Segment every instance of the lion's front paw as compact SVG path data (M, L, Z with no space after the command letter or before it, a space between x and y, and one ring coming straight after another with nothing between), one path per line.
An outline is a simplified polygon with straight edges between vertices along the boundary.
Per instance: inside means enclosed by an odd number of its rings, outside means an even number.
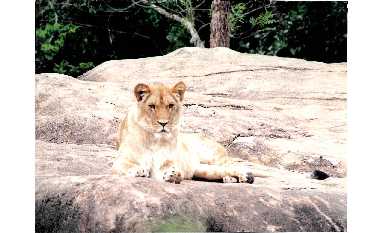
M182 177L180 172L176 169L173 167L164 172L163 176L163 180L167 182L178 184L182 181Z
M252 184L254 181L254 176L252 172L246 172L246 173L239 175L238 178L239 183L248 183Z
M150 170L142 167L132 167L134 168L129 168L128 170L124 172L120 172L119 174L121 175L125 175L131 177L149 177L150 175Z
M144 168L140 167L138 168L137 168L136 172L136 176L139 177L149 177L150 175L149 169Z

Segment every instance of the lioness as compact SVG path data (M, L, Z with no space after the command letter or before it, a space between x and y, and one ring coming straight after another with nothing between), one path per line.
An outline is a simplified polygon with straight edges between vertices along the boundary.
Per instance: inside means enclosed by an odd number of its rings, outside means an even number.
M183 102L186 86L182 81L172 87L168 87L162 84L158 83L150 85L144 84L139 84L135 86L134 91L135 97L137 102L120 124L117 144L119 155L114 162L112 170L114 174L118 174L136 177L151 177L157 180L178 183L184 179L188 179L197 178L209 180L221 180L224 182L242 182L253 183L254 179L251 170L250 163L242 160L228 157L227 152L223 146L216 142L205 137L193 134L180 133L180 119L182 115Z

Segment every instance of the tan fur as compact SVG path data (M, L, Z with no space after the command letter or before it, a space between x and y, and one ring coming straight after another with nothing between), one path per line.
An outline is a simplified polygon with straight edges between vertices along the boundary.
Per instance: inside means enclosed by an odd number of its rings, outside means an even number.
M139 84L134 88L134 94L137 101L128 114L121 123L119 129L117 143L119 154L113 165L113 173L118 174L132 176L142 176L151 177L155 179L178 183L180 179L185 179L200 178L210 180L217 180L221 179L226 182L253 182L252 169L251 164L245 161L228 157L227 152L223 146L216 142L206 137L201 136L197 134L188 134L180 133L180 120L182 115L183 101L184 95L186 88L184 82L180 82L172 87L168 87L162 84L155 84L151 85Z

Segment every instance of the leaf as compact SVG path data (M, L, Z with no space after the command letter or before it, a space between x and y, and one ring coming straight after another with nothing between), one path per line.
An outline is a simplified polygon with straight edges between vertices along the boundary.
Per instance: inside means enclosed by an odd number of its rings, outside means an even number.
M266 11L262 13L256 18L251 17L250 20L250 22L253 27L258 26L261 28L263 28L267 25L273 24L277 21L273 19L273 13L271 11L267 11L266 9Z

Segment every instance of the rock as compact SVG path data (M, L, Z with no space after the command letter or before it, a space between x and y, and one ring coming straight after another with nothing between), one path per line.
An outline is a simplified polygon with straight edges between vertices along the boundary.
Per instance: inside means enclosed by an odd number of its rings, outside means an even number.
M147 178L130 178L104 175L102 176L71 176L51 178L40 178L36 184L37 189L36 198L36 232L149 232L156 231L171 224L177 231L185 223L191 227L190 231L224 231L237 232L244 231L258 232L281 231L346 231L346 196L342 193L329 193L313 190L287 190L281 191L263 187L258 187L248 184L220 184L208 182L185 181L180 184L161 183Z
M58 143L97 144L113 144L115 140L115 136L119 120L123 117L127 110L126 104L128 97L128 92L119 85L105 85L101 83L87 82L81 81L68 76L56 74L41 74L36 76L36 100L35 104L36 114L36 138L49 142ZM116 93L124 93L122 96Z
M111 168L114 156L116 151L109 145L84 144L80 145L74 144L63 144L51 143L39 140L36 140L36 166L35 173L37 178L42 177L56 177L77 176L100 175L111 175Z
M112 232L185 230L193 231L346 231L346 158L346 64L329 64L293 59L240 53L224 48L205 49L197 48L182 48L164 56L106 62L77 78L58 74L36 74L36 232ZM134 101L132 90L137 83L158 81L173 84L182 79L188 87L185 99L184 132L196 132L208 135L223 144L231 155L256 162L259 174L269 174L268 178L256 177L254 184L223 184L207 182L187 181L177 185L159 183L150 179L117 177L110 175L110 168L116 152L114 143L119 122ZM330 177L324 180L310 179L309 175L314 169L327 173Z

